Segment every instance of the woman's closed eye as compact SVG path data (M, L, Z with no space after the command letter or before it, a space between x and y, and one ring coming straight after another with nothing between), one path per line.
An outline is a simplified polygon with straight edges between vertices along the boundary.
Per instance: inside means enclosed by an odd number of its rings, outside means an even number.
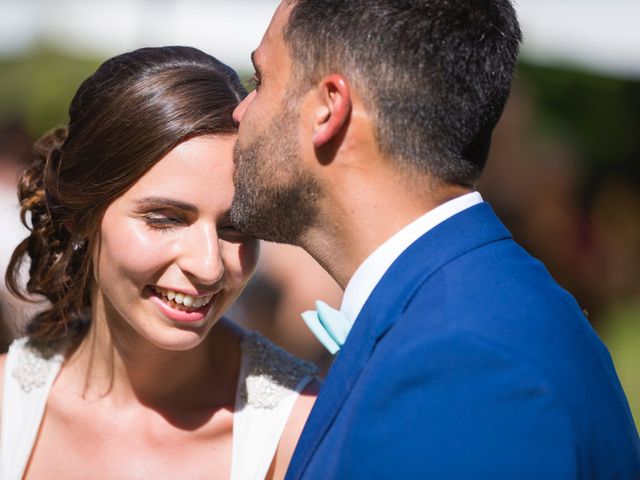
M147 226L155 230L162 230L164 231L184 225L185 225L185 221L182 219L174 215L171 215L160 212L149 212L142 215L142 217Z
M142 214L143 220L147 226L154 230L167 231L180 227L187 226L191 223L185 219L173 214L158 212L150 212ZM218 237L223 240L233 243L240 243L249 240L249 237L243 234L232 224L224 224L218 228Z

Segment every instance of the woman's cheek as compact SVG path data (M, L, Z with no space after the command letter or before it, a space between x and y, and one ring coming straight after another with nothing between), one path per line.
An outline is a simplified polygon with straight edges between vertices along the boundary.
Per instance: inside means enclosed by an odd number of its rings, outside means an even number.
M124 223L115 228L103 229L100 252L101 258L100 264L111 263L115 266L119 266L132 274L143 275L152 273L165 263L171 254L173 247L171 236L151 229L146 225L133 221ZM113 222L109 227L114 227Z

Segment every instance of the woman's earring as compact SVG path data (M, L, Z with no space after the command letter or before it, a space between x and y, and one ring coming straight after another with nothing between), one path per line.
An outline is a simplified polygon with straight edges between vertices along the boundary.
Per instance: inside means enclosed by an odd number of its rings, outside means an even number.
M72 246L73 251L76 252L82 249L85 245L85 240L80 240L76 241L73 241Z

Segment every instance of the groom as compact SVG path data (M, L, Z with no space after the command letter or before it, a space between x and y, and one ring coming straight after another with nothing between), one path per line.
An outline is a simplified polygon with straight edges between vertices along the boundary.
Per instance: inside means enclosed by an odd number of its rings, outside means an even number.
M485 163L492 133L508 95L521 36L514 10L508 0L283 0L254 55L257 87L233 113L241 126L236 152L236 190L231 216L243 232L273 241L302 245L345 289L342 328L350 331L325 382L302 435L286 478L291 479L448 479L461 478L550 479L557 478L640 479L640 446L628 405L607 352L572 297L555 283L544 267L517 245L474 187Z

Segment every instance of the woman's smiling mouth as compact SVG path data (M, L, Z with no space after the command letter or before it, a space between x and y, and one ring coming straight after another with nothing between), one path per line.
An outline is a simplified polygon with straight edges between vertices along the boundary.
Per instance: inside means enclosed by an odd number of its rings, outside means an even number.
M168 289L155 286L150 286L153 294L151 298L159 305L163 313L171 320L179 322L196 322L202 320L215 303L216 294L198 296L194 296Z
M196 309L205 306L210 302L214 295L213 294L209 295L193 297L193 296L179 292L158 287L152 287L156 293L162 296L167 303L174 308L183 309L186 311Z

